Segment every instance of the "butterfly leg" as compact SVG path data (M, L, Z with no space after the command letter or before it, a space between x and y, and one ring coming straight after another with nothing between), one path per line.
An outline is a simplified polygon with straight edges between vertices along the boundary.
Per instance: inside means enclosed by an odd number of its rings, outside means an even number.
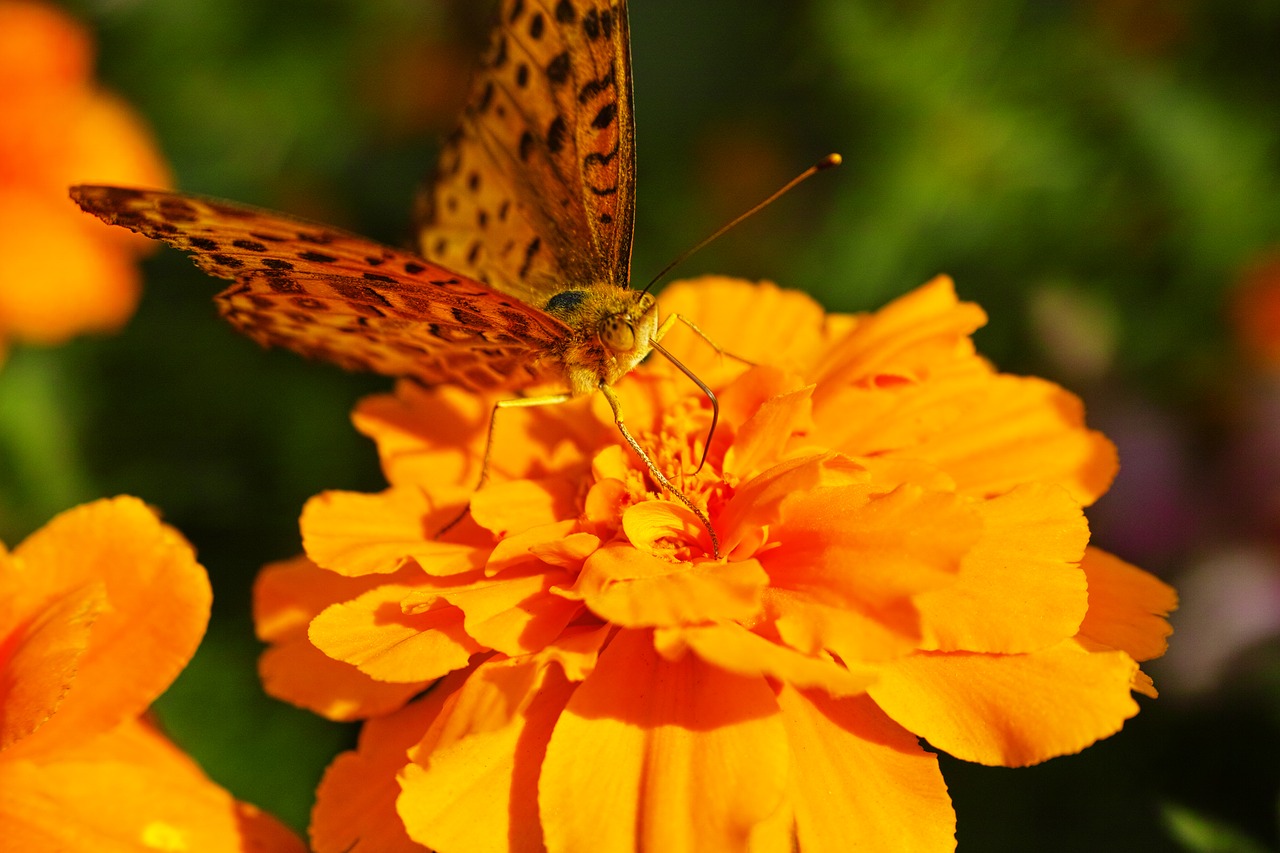
M655 343L659 342L677 321L681 322L707 343L719 355L726 356L749 366L755 366L756 363L723 349L693 322L679 313L671 313L662 322L651 339Z
M710 388L688 368L659 343L677 320L681 321L705 341L721 356L728 356L751 366L752 362L727 352L714 343L699 327L681 315L672 313L663 321L650 339L650 343L654 349L670 361L694 383L699 387L712 405L712 419L699 464L692 474L696 476L704 467L718 421L719 413L718 399Z
M499 409L524 408L565 403L574 398L568 393L563 393L536 397L506 399L497 401L491 411L482 461L481 473L474 491L478 492L487 482L489 474L489 465L494 444L495 430ZM462 521L472 509L469 502L458 515L437 531L433 538L438 539Z
M670 481L660 470L649 455L632 435L623 422L620 403L615 392L609 385L602 383L598 386L611 407L614 416L615 424L628 444L644 463L654 480L681 502L693 513L708 532L714 556L720 558L718 537L707 515Z

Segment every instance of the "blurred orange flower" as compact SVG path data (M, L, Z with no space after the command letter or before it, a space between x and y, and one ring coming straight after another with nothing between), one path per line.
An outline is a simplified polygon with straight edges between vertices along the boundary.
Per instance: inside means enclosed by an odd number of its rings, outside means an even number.
M80 332L116 329L130 317L138 299L139 277L133 261L153 246L147 240L84 217L67 197L67 188L75 183L98 182L164 187L170 183L169 173L147 130L126 103L98 88L92 78L92 44L88 33L55 7L27 0L0 0L0 356L7 341L18 339L44 344L59 343Z
M143 713L189 661L206 629L211 597L208 579L187 543L135 498L124 497L87 504L60 515L10 553L0 546L0 793L0 851L96 850L302 851L300 841L276 821L248 804L236 802L147 721Z
M1113 446L1084 425L1080 401L1048 382L999 374L975 353L969 336L986 318L940 278L872 315L827 315L808 297L768 286L711 277L667 289L663 309L696 318L710 338L756 366L722 358L685 329L663 341L718 394L723 414L703 470L694 476L710 421L709 403L674 367L653 360L618 384L625 420L664 472L711 517L724 557L714 558L707 533L685 506L655 491L642 463L621 443L603 399L499 412L489 485L473 495L470 514L443 537L434 536L472 495L492 401L450 388L426 390L407 383L358 407L355 425L376 440L390 488L380 494L324 493L308 503L300 520L306 557L268 567L257 588L258 633L272 645L260 665L269 692L336 719L369 718L357 749L336 759L320 787L311 832L316 851L476 850L946 850L954 847L954 814L936 759L918 740L972 762L1019 767L1077 751L1115 732L1139 709L1130 691L1155 692L1137 663L1163 653L1174 592L1155 578L1089 546L1083 508L1106 490L1117 466Z
M1273 249L1256 258L1247 266L1233 295L1231 306L1232 319L1238 339L1248 355L1261 366L1272 370L1280 369L1280 250Z

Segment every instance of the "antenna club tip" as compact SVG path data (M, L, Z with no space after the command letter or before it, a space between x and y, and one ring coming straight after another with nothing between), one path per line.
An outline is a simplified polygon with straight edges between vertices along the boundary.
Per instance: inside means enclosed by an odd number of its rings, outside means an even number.
M831 153L820 161L817 165L817 168L824 169L835 167L841 165L843 161L843 157L838 153Z

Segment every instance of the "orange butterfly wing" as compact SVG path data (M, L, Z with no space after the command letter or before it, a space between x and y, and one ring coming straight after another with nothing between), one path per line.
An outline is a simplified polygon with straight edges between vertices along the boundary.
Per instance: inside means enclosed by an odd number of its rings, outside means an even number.
M237 204L174 193L99 186L73 187L72 196L81 207L109 223L119 225L187 251L204 271L237 282L216 297L221 314L238 329L263 344L280 346L352 369L412 377L427 384L453 383L476 389L517 390L562 379L564 369L554 354L570 330L559 320L504 293L417 256L328 227Z
M419 197L419 240L422 253L539 306L557 292L602 282L628 287L634 210L635 155L629 35L626 2L604 0L504 0L499 23L459 125L442 152L434 183Z

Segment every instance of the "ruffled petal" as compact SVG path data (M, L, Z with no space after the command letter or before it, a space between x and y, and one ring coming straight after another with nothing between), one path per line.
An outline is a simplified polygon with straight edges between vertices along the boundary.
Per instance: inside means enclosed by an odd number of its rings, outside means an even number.
M1019 653L1052 646L1075 635L1088 605L1085 577L1078 564L1088 540L1088 528L1078 504L1059 486L1032 485L1018 488L1007 495L975 504L982 517L982 537L964 558L955 584L927 591L915 599L924 630L923 648L1008 653Z
M464 613L463 630L480 646L515 656L538 651L553 640L581 610L580 604L549 593L552 588L573 582L570 573L540 564L523 573L507 572L499 579L483 577L468 585L439 590L428 586L406 597L403 603L406 612L413 613L422 608L429 609L438 600L446 601Z
M471 499L470 513L479 525L501 536L556 522L577 515L575 503L579 486L575 480L567 477L555 477L536 480L524 479L490 485L477 492Z
M1048 649L1021 655L994 655L963 653L921 653L886 666L879 680L867 692L895 721L953 756L978 763L1013 767L1034 764L1056 756L1074 753L1120 730L1125 720L1137 713L1138 707L1130 694L1130 685L1137 668L1132 658L1122 652L1088 652L1072 639Z
M590 849L601 853L636 850L744 850L753 829L784 808L790 754L774 697L763 679L734 676L691 655L672 663L656 655L649 632L622 631L609 645L592 675L577 689L555 726L542 767L539 789L540 817L547 848L552 853Z
M826 314L816 300L800 291L783 289L774 284L711 275L672 283L662 293L663 310L694 320L708 340L703 339L681 322L676 324L662 343L698 376L713 385L723 377L743 372L741 362L716 352L715 346L753 363L775 365L800 373L817 359L835 334L846 329L845 318ZM668 369L659 362L646 368Z
M981 517L969 501L951 493L927 491L913 485L904 485L887 494L872 494L864 486L818 489L795 496L788 502L784 520L773 530L778 545L760 556L773 588L807 594L819 602L862 609L880 609L939 586L954 583L963 558L982 534Z
M94 851L98 853L135 853L140 850L199 850L214 853L303 853L302 842L274 819L250 805L235 801L227 792L210 781L188 757L144 723L130 721L109 732L46 760L6 760L0 763L0 824L4 827L0 850L9 853L50 850Z
M0 752L33 733L54 716L63 698L71 688L82 660L90 645L90 631L95 620L107 605L105 592L99 584L89 584L58 597L29 620L11 630L9 626L0 624L0 653L4 658L0 674L0 699L3 703L3 712L0 716ZM18 567L8 564L7 555L0 555L0 572L15 573Z
M1173 588L1147 573L1100 549L1089 548L1081 565L1088 580L1088 612L1080 629L1080 639L1104 648L1121 649L1138 661L1145 661L1161 656L1167 648L1167 638L1173 631L1166 618L1177 606L1177 595Z
M611 544L599 549L589 557L574 589L597 616L613 624L631 627L706 623L710 621L747 619L760 610L762 592L769 581L757 561L680 563L665 560L625 544Z
M938 394L981 394L981 398L963 407L963 417L911 450L912 454L930 461L953 476L961 490L976 495L998 495L1030 480L1061 485L1080 504L1088 506L1108 489L1118 467L1115 446L1100 433L1085 428L1083 406L1078 398L1058 386L1040 379L1001 375L973 381L978 388L966 388L960 383L937 384Z
M782 516L787 501L822 487L832 488L845 485L866 483L870 480L865 467L848 458L831 452L788 460L772 467L739 486L716 520L722 540L722 550L733 559L738 551L743 551L742 556L752 556L761 541L761 531L778 523ZM745 542L748 550L741 548Z
M404 611L402 601L417 591L416 587L385 584L348 602L332 605L311 621L309 639L328 656L351 664L376 680L408 684L430 681L466 666L471 655L484 650L464 631L462 610L442 602L434 608L409 614Z
M334 720L351 720L384 714L395 710L425 686L425 682L394 683L375 680L352 665L327 656L313 645L307 634L312 619L326 607L350 599L389 580L382 575L350 578L322 569L303 556L266 566L254 584L254 618L259 640L272 644L259 659L259 672L266 693ZM414 565L388 578L403 581L418 572Z
M816 407L825 408L830 393L885 375L920 380L942 366L971 357L974 351L969 335L986 322L986 315L977 305L958 302L951 278L941 276L897 299L873 314L868 315L826 354L813 377L819 384L814 396Z
M869 668L855 672L828 657L806 655L769 640L732 623L698 627L655 630L655 648L664 659L677 660L690 650L708 664L738 675L764 677L802 689L817 688L833 696L850 696L863 692L876 676L875 671Z
M458 702L447 705L444 714L456 714L466 721L468 731L434 732L412 754L415 761L404 769L401 777L402 793L396 805L410 836L440 853L492 850L537 853L544 850L538 822L537 788L541 762L554 725L574 689L557 669L532 661L495 666L500 680L495 683L478 676L495 665L482 666L460 691ZM500 704L511 712L497 715L495 725L473 730L474 723L487 715L475 713L476 702L491 705L498 696ZM466 696L480 688L481 697Z
M136 498L121 497L93 502L58 515L14 550L14 559L26 564L33 587L55 596L90 584L101 585L107 604L94 621L74 682L53 719L40 730L38 738L55 738L63 743L111 728L140 714L166 688L189 661L204 634L212 598L208 578L188 545L175 531L161 524L152 511Z
M395 807L401 790L397 776L409 762L409 751L438 716L446 700L464 679L464 673L445 678L420 699L391 715L369 720L362 728L356 749L339 755L329 766L317 790L310 831L312 847L315 853L423 853L426 849L409 837Z
M954 850L955 815L935 756L921 748L915 735L898 725L865 696L835 700L814 692L803 692L784 686L777 696L793 758L792 780L798 848L806 853L838 853L859 849L909 852Z
M474 545L437 541L434 537L458 516L459 508L454 506L436 507L428 496L419 489L404 486L372 495L344 492L325 492L309 500L304 508L300 522L304 547L308 557L324 568L352 577L370 574L389 574L399 569L405 559L415 559L429 574L443 576L475 570L483 566L488 550Z
M728 476L746 479L770 467L783 457L785 449L795 434L811 432L812 407L811 398L814 387L810 386L772 396L762 401L749 417L744 419L736 431L732 446L724 456L723 471Z

